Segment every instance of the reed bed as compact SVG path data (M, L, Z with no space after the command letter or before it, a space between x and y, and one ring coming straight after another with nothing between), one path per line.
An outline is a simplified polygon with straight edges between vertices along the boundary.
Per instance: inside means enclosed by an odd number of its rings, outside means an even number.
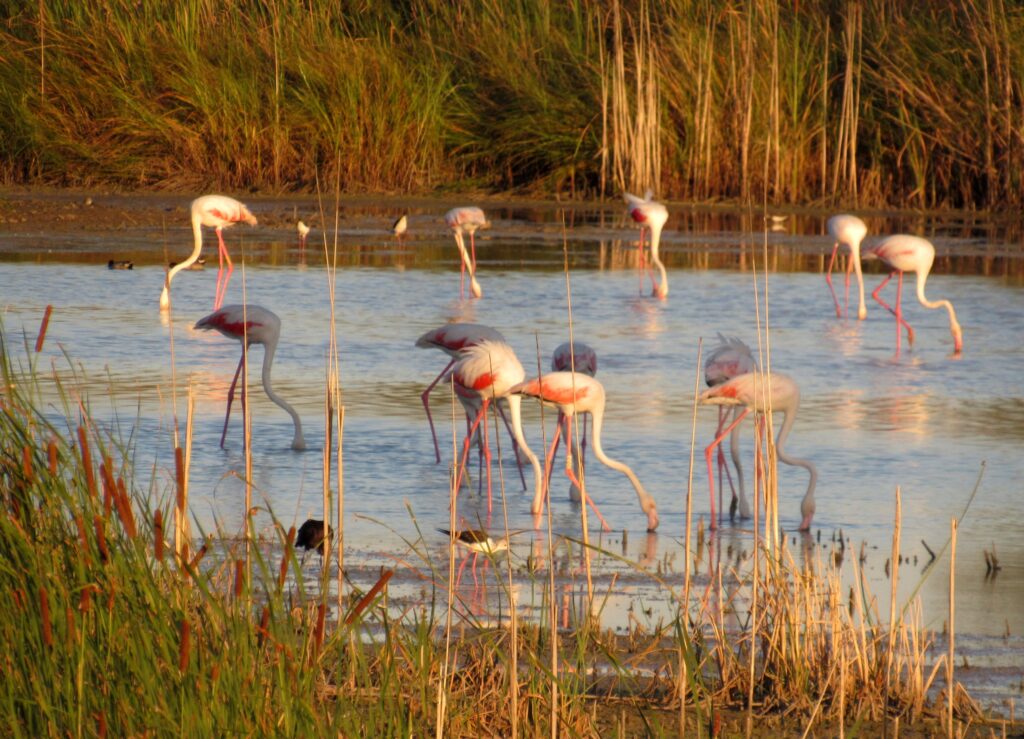
M750 0L711 3L694 0L595 0L456 3L428 0L319 4L296 1L118 0L97 5L43 1L9 6L0 36L0 174L5 183L52 183L171 189L314 190L316 174L350 192L418 192L468 188L521 190L572 197L612 196L624 189L653 186L661 196L680 199L835 205L987 208L1019 206L1024 200L1021 131L1024 69L1024 10L1004 0L922 3Z
M349 580L345 601L330 605L328 567L308 582L292 548L295 532L276 523L270 540L239 539L226 531L187 542L171 541L183 501L185 455L180 455L175 483L165 497L141 493L117 431L91 417L88 398L34 367L45 338L45 321L34 346L24 341L24 359L13 359L17 345L2 336L4 389L0 397L0 589L0 637L3 648L0 714L11 735L257 734L262 735L499 735L768 734L806 730L835 735L912 727L955 735L984 723L974 703L952 682L954 654L934 656L915 601L881 618L854 556L844 564L845 544L824 551L810 540L779 537L776 517L767 514L752 552L721 551L721 542L688 535L685 575L631 565L678 606L670 619L650 626L637 621L617 635L599 624L602 595L554 573L552 565L514 572L493 562L506 605L517 585L537 595L529 618L512 619L513 626L483 622L450 586L455 561L441 570L422 539L412 542L409 568L428 584L427 602L388 602L389 570L361 589ZM762 499L772 500L774 454L769 444L757 480ZM898 562L900 520L896 503L893 562ZM844 593L843 567L853 568L854 587ZM63 403L42 403L56 391ZM585 543L564 540L578 554ZM590 545L593 554L616 556ZM550 537L546 562L554 562Z

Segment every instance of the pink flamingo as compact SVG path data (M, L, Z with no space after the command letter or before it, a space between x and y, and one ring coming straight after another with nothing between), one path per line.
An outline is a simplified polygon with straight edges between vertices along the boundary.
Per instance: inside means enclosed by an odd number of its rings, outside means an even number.
M264 358L262 368L262 383L267 396L290 415L294 424L294 434L291 449L301 450L306 448L300 419L295 409L274 392L271 383L271 368L280 335L281 322L278 316L266 308L250 305L227 305L197 321L194 328L201 330L216 330L228 338L246 342L247 346L264 344ZM220 444L223 449L236 386L246 360L246 352L244 348L228 393L226 416Z
M709 352L704 367L706 384L710 387L715 387L739 375L756 371L757 365L750 348L738 338L728 338L718 333L719 344ZM730 509L730 519L733 519L738 509L741 518L750 518L750 509L745 493L743 474L738 445L739 426L735 425L730 435L730 455L736 468L739 491L738 498L734 488ZM719 485L721 489L722 472L724 468L731 488L732 482L725 460L723 447L719 445L718 451ZM727 411L724 406L719 408L719 421L715 434L717 438L724 428L727 415ZM715 503L712 497L711 504L711 529L716 528ZM733 412L734 420L741 412L737 407Z
M168 273L160 298L160 310L168 310L170 305L169 291L172 280L178 272L189 267L199 259L203 243L202 226L214 227L218 240L219 247L220 265L218 272L214 306L215 311L221 307L228 282L233 271L233 266L222 236L222 230L242 221L257 226L257 220L245 205L235 199L221 195L205 195L193 200L191 206L191 218L194 240L194 248L192 254L185 260L175 265ZM228 269L227 276L222 280L224 261L227 261Z
M465 348L452 370L456 394L467 408L478 409L464 441L456 484L456 490L460 488L462 474L467 460L471 439L484 419L490 403L505 398L509 407L511 418L511 432L517 446L529 459L534 469L535 496L541 495L541 473L538 459L527 445L523 436L521 418L521 397L510 393L512 388L523 381L526 373L514 352L508 344L502 341L486 340ZM489 448L485 443L482 447L487 460L488 478L488 512L492 511L490 475L490 455Z
M659 520L655 501L646 491L630 467L606 456L601 445L601 432L606 399L603 385L596 379L580 373L564 372L552 372L535 379L521 383L512 389L513 397L524 395L540 399L544 403L556 407L567 420L567 448L571 448L570 434L572 417L576 413L591 413L593 420L593 447L595 456L605 465L626 475L634 487L642 509L648 520L648 531L653 531L658 527ZM542 491L538 488L530 510L536 515L541 512L543 504ZM566 473L572 482L585 493L586 488L574 474L571 464L566 464ZM611 529L594 504L591 496L585 495L586 500L592 506L606 531ZM556 428L553 446L557 440L561 427Z
M596 375L597 367L597 358L595 350L584 342L565 342L557 347L553 354L551 366L552 371L575 371L592 377ZM557 435L553 443L552 451L546 462L545 481L546 486L550 486L550 479L560 439ZM587 432L587 421L585 415L582 421L582 438L580 444L580 464L582 468L585 463L585 459ZM573 482L570 486L570 499L577 502L581 499L579 488ZM567 424L568 420L560 412L558 420L559 424ZM564 434L569 438L567 429ZM567 464L571 464L571 460L567 459ZM571 450L566 453L571 455Z
M296 224L296 229L298 237L300 250L304 250L306 246L308 236L312 228L306 224L302 220L298 220Z
M666 206L652 200L653 194L650 190L646 192L644 200L627 192L623 196L627 204L629 216L640 225L640 235L641 265L643 264L644 232L645 227L650 230L651 260L660 272L660 282L655 284L653 273L649 272L652 284L652 296L662 299L667 298L668 292L667 272L659 257L659 249L661 232L668 218L668 212Z
M866 319L866 311L860 251L861 243L867 233L867 225L857 216L842 214L830 218L827 223L828 231L835 241L826 275L826 280L834 300L837 317L842 317L838 300L832 282L832 272L839 246L844 243L850 249L850 256L845 275L846 313L848 311L851 269L855 271L859 289L859 297L858 320Z
M460 299L464 296L464 285L465 271L469 270L471 291L474 297L478 298L482 297L482 291L476 279L475 230L489 227L490 223L486 219L484 212L479 207L467 206L452 209L446 213L445 218L447 225L452 229L461 258ZM469 234L471 243L471 255L466 252L463 236L464 232Z
M927 240L918 236L900 234L887 237L864 250L864 259L879 259L889 267L892 271L872 293L872 297L896 317L896 354L900 352L900 325L904 326L908 334L908 341L912 346L914 337L912 328L902 317L901 299L902 293L903 273L907 271L917 272L916 288L918 301L926 308L933 309L944 307L949 315L950 329L954 342L954 354L960 354L962 350L962 330L957 320L954 308L951 302L947 300L929 301L925 296L925 284L935 258L935 247ZM895 311L878 294L891 279L893 275L898 275L896 306Z
M807 491L801 503L802 518L799 530L804 531L809 530L815 510L814 492L817 476L817 469L811 462L786 455L784 446L796 417L800 400L800 393L797 384L788 376L778 373L751 372L737 376L706 391L699 398L699 403L721 405L745 406L744 410L715 440L705 451L712 497L714 499L713 463L714 449L742 420L751 411L762 416L771 411L780 411L784 413L784 420L776 441L776 452L779 460L791 466L801 466L808 470L810 477Z

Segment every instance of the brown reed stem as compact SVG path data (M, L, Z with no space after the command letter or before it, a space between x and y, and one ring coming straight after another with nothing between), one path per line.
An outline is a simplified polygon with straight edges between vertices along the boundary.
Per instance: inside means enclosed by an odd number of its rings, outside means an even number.
M35 345L35 351L37 354L41 352L43 347L51 315L53 310L53 306L48 304L46 307Z
M390 569L383 572L381 576L369 592L360 599L345 620L345 625L351 625L370 604L379 592L383 589L394 573Z
M287 532L283 556L282 556L277 584L279 590L283 589L286 579L290 559L293 553L293 547L296 534L295 526L291 526Z

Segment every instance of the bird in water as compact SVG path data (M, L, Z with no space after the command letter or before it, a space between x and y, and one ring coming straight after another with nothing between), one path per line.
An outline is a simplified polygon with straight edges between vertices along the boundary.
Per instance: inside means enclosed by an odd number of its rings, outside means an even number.
M592 377L596 375L597 367L596 350L582 342L575 341L562 343L553 352L551 367L552 372L565 371L575 371ZM587 414L581 419L580 450L579 458L580 467L584 468L587 443ZM560 439L556 437L546 464L545 484L548 488ZM581 500L580 490L574 483L570 483L570 499L576 502ZM559 413L558 424L567 424L568 420ZM570 438L568 429L563 429L566 439ZM572 449L566 453L572 456ZM571 459L567 459L567 464L571 464Z
M796 382L789 377L780 373L749 372L713 386L699 397L699 403L743 407L743 411L705 450L712 500L714 500L713 457L716 446L751 412L763 417L767 412L778 411L784 414L783 424L778 434L775 446L778 459L788 465L801 466L808 470L810 477L806 493L801 503L801 531L809 530L815 510L814 492L817 476L816 467L809 461L789 456L785 450L785 444L795 420L800 401L800 393Z
M482 290L476 278L475 233L478 229L488 228L491 223L487 221L482 208L471 206L453 208L445 214L446 223L453 232L456 243L460 253L461 265L460 288L460 299L464 297L464 280L467 269L470 277L470 289L473 296L477 298L482 297ZM467 252L463 237L467 233L470 237L471 252Z
M206 258L200 256L191 264L184 268L191 271L197 271L205 269L206 262ZM174 268L179 262L171 262L168 266L169 269Z
M296 549L305 549L302 559L303 562L310 551L315 550L322 557L324 553L324 520L307 519L298 529L294 545ZM333 528L328 526L328 536L333 542Z
M107 266L109 270L133 270L133 262L125 260L116 260L110 259Z
M913 344L914 334L909 324L903 319L901 306L903 273L909 271L916 273L916 292L919 302L928 309L946 308L949 316L950 330L954 343L954 353L958 356L963 350L962 330L951 302L944 299L929 301L925 295L925 284L935 259L935 247L927 240L918 236L900 234L887 237L865 249L863 256L864 260L878 259L888 266L892 271L872 293L872 297L896 317L896 355L900 350L901 325L907 329L908 343ZM898 276L895 311L880 297L879 293L894 275Z
M826 280L834 301L837 318L843 317L832 281L832 273L839 246L845 244L850 251L845 277L845 295L846 313L848 313L851 268L855 272L858 284L859 296L858 319L863 321L866 317L866 310L860 249L861 243L867 233L867 227L863 220L853 215L842 214L831 217L827 223L828 232L834 238L834 245L826 274Z
M648 228L650 235L651 261L660 272L660 282L655 283L653 272L648 269L652 285L652 296L661 299L668 298L668 282L666 270L659 256L660 239L663 228L668 219L668 211L664 204L653 201L653 191L647 190L644 199L627 192L623 194L629 216L640 226L640 236L639 240L641 269L644 265L644 230Z
M306 247L307 238L312 228L299 219L296 224L296 229L299 241L300 250Z
M393 222L391 229L392 232L400 241L407 232L408 224L407 215L403 214Z
M247 342L247 346L261 343L264 347L264 358L262 368L262 383L267 396L291 416L294 426L294 434L291 448L297 450L305 449L301 420L293 407L274 392L271 382L271 368L280 336L281 320L274 312L257 305L228 305L196 322L194 328L200 330L215 330L229 338ZM228 392L227 409L220 445L223 449L236 387L248 353L244 349ZM243 398L243 413L245 407Z
M192 265L199 258L203 244L202 227L213 227L217 236L219 249L219 264L214 305L214 310L220 309L233 270L233 266L222 236L222 230L242 221L257 226L257 219L244 204L232 198L222 195L205 195L193 200L190 208L194 242L193 252L187 259L179 263L168 272L160 299L160 309L165 312L170 306L170 285L176 274ZM222 278L225 260L227 264L227 275Z

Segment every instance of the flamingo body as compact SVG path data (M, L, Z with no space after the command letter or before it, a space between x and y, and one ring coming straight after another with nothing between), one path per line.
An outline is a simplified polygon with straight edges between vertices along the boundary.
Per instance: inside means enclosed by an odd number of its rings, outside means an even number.
M623 197L627 204L627 210L632 220L640 225L640 242L641 254L643 249L643 232L645 228L650 229L651 258L653 263L660 273L660 282L656 285L652 276L652 296L664 299L668 296L668 283L666 270L659 256L660 237L663 228L668 219L668 211L664 204L652 200L653 193L649 190L643 199L629 193L624 193Z
M606 399L603 385L596 379L584 374L568 372L553 372L522 383L512 390L513 394L537 398L543 402L556 407L570 421L574 413L590 413L593 418L593 446L595 455L603 464L626 475L635 489L640 505L648 520L648 531L653 531L658 527L659 520L655 501L646 491L633 471L627 465L610 458L604 453L601 443L601 432ZM532 513L539 514L544 501L538 494L532 503Z
M748 413L752 411L761 415L771 411L780 411L784 413L784 421L776 442L776 452L779 459L788 465L805 467L810 475L809 485L801 504L802 519L800 526L801 531L809 529L815 510L814 492L817 478L817 468L809 461L789 456L785 450L785 444L799 408L800 394L797 384L789 377L780 373L751 372L740 375L707 390L699 397L699 402L706 404L744 406L746 411L733 423L733 427ZM713 445L706 450L709 472L711 478L711 457L713 449L732 428L718 437Z
M395 236L400 238L407 232L408 224L407 216L403 214L392 224L392 232Z
M482 297L482 291L476 277L475 234L476 230L489 227L489 224L482 209L474 206L465 206L455 208L447 212L445 216L446 223L453 232L456 244L460 252L461 264L461 271L463 278L467 270L470 276L470 288L474 297L478 298ZM470 234L471 249L468 253L464 241L464 234ZM463 294L463 285L460 279L460 298Z
M257 219L244 204L230 197L222 195L205 195L193 200L190 208L194 242L193 252L187 259L177 264L169 271L161 294L160 303L161 310L168 310L170 305L169 289L174 276L180 271L188 268L199 259L203 243L202 226L214 228L218 239L220 261L215 298L214 309L220 309L233 268L230 258L223 240L222 230L242 221L257 226ZM223 261L228 263L228 272L222 283Z
M246 341L248 346L259 344L264 345L264 358L262 368L262 378L263 388L270 400L282 408L291 416L294 426L294 434L291 448L297 450L306 449L300 419L294 408L274 392L271 382L271 369L280 335L281 322L279 317L268 309L255 305L228 305L196 321L194 328L200 330L215 330L227 337L241 342ZM235 389L246 355L244 350L230 388L224 430L221 441L223 447Z
M844 243L850 251L850 258L845 277L846 299L847 307L849 302L850 274L851 268L855 271L858 284L859 296L858 319L863 321L866 317L866 311L860 249L862 241L867 233L867 227L863 220L853 215L843 214L834 216L828 220L827 225L828 232L834 238L834 245L826 276L826 280L834 300L837 317L841 317L840 307L832 283L831 273L833 268L839 246Z
M926 239L911 235L899 234L884 238L864 251L864 259L879 259L893 271L876 289L872 294L874 298L897 317L897 354L899 350L900 330L901 323L906 326L910 343L913 343L913 333L909 326L902 318L901 297L903 272L916 272L916 292L919 302L928 309L946 308L949 318L950 330L954 343L955 353L960 354L962 350L962 330L951 302L944 299L933 301L928 300L925 295L925 284L934 262L935 252L934 246ZM893 275L898 275L898 287L895 311L877 295Z

